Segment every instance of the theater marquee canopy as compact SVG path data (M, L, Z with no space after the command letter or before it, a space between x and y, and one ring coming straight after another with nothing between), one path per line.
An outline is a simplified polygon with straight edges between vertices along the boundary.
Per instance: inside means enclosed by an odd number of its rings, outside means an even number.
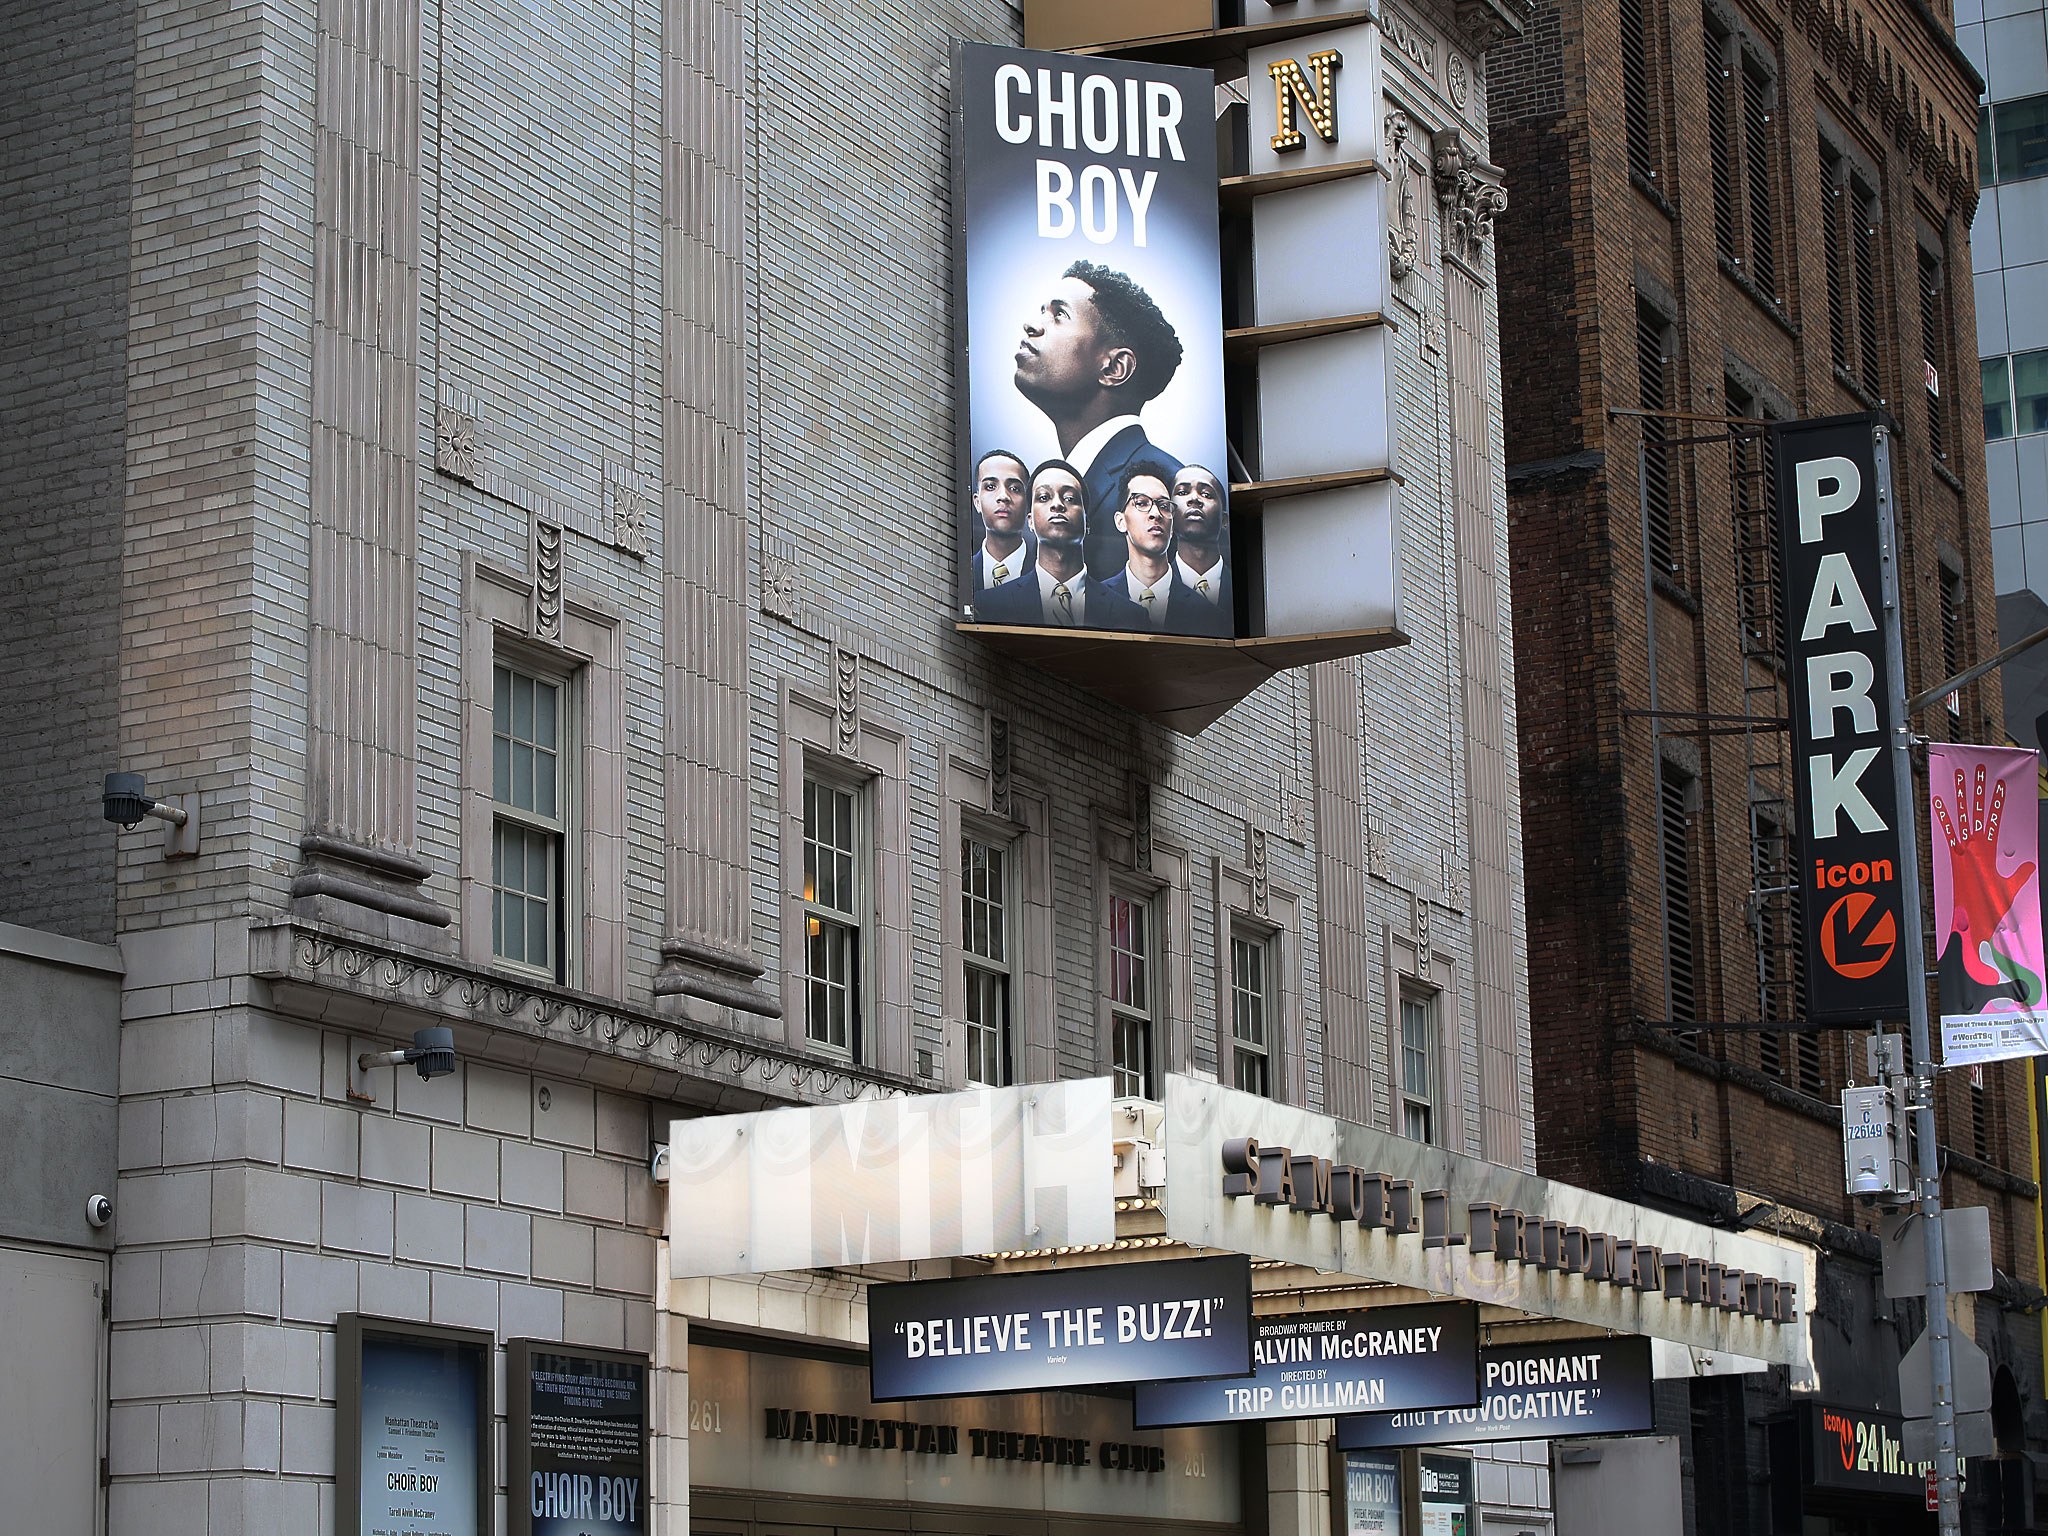
M673 1122L668 1214L671 1273L679 1278L946 1259L981 1260L992 1270L1198 1253L1250 1255L1258 1291L1316 1292L1352 1307L1449 1298L1479 1304L1486 1325L1551 1324L1550 1332L1637 1334L1683 1347L1696 1366L1734 1361L1788 1365L1795 1385L1815 1386L1806 1307L1814 1283L1812 1250L1771 1236L1712 1228L1523 1172L1179 1075L1169 1075L1163 1108L1111 1102L1107 1078ZM1142 1141L1164 1149L1164 1184L1120 1202L1113 1181L1119 1151L1136 1167ZM1130 1237L1128 1223L1141 1211L1156 1220L1146 1236Z

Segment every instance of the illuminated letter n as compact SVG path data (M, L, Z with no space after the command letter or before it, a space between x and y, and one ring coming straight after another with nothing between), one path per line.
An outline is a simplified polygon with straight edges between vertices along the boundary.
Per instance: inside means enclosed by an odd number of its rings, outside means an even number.
M1338 135L1336 100L1334 96L1334 74L1343 62L1340 51L1332 49L1310 53L1307 68L1315 74L1315 86L1312 90L1302 64L1291 58L1274 61L1268 66L1276 91L1276 130L1270 142L1276 153L1303 147L1306 138L1298 127L1297 110L1304 112L1317 135L1326 143L1335 143Z

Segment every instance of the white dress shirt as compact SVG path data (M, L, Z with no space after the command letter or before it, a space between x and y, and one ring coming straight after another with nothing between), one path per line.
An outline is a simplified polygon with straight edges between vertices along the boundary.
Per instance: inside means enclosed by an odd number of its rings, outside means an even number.
M1143 583L1135 568L1127 565L1125 573L1126 588L1131 600L1142 608L1153 628L1159 629L1165 626L1169 601L1172 594L1174 572L1171 565L1157 581L1148 586Z
M998 557L991 553L985 542L978 552L980 586L991 587L1020 578L1029 555L1028 546L1021 542L1008 556ZM1006 574L1000 578L995 575L995 567L1000 564L1005 568Z
M1206 572L1193 569L1179 553L1174 555L1174 564L1184 585L1213 607L1219 602L1223 568L1221 557Z

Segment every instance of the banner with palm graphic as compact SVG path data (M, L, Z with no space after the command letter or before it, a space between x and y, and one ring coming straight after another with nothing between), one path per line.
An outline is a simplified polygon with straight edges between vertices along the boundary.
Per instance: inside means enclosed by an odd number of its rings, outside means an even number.
M1930 832L1944 1064L1948 1066L2048 1053L2048 1008L2044 1008L2044 965L2038 851L2038 752L2028 750L1934 743L1929 748Z

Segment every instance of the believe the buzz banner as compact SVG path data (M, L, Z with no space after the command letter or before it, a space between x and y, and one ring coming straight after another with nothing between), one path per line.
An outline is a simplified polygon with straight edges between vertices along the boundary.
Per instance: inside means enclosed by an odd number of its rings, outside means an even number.
M1933 743L1929 749L1930 839L1933 855L1934 933L1937 947L1944 1065L1955 1066L2048 1053L2048 1008L2044 1008L2044 963L2040 889L2038 822L2039 754L2031 750Z

